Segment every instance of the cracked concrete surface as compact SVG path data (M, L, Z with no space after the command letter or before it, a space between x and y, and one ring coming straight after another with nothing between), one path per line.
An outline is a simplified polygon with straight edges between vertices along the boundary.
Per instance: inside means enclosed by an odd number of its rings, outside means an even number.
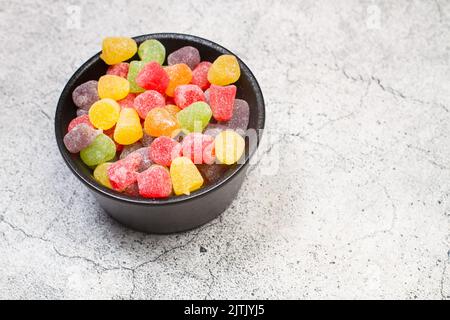
M0 298L88 299L237 298L354 298L450 299L450 163L450 94L450 1L269 1L108 1L20 1L0 0L0 99L2 107L0 143L3 147L0 170ZM255 166L251 167L239 196L220 218L197 230L168 236L147 235L124 228L106 215L91 195L64 165L54 141L53 122L56 103L63 86L76 69L99 49L102 37L109 35L136 35L165 31L195 34L215 41L236 52L250 67L259 81L267 102L267 131Z

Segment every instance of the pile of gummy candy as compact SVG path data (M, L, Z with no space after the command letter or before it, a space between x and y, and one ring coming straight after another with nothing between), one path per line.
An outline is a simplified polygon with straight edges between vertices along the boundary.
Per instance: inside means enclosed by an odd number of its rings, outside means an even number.
M222 54L214 62L202 61L198 50L191 46L185 46L167 55L167 66L163 66L166 56L166 50L162 43L154 39L147 40L138 45L133 39L125 37L108 37L103 40L100 58L109 66L106 73L97 80L90 80L78 86L72 93L73 102L78 107L77 116L68 124L68 131L63 140L69 152L80 155L81 160L92 169L94 178L104 186L129 195L150 198L165 198L173 195L187 195L207 184L217 181L229 167L239 161L244 154L245 146L244 134L249 122L249 106L246 101L235 98L237 89L234 83L240 78L240 66L235 56ZM136 51L140 59L127 62L136 55Z

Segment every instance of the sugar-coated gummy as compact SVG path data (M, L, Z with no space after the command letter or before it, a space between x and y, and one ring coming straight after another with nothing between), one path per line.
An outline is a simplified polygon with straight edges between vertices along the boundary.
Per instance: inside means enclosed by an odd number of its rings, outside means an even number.
M223 86L231 84L235 82L239 79L240 75L240 67L238 62L235 56L231 55L221 55L214 61L210 68L208 72L208 81L212 84Z
M220 123L226 126L230 129L234 130L241 134L244 134L248 127L250 112L248 103L244 100L240 99L235 99L234 101L233 114L230 120L226 122Z
M127 78L129 67L129 63L124 62L109 66L106 73L108 75L115 75L123 78Z
M90 80L76 87L72 93L72 98L74 103L77 107L88 111L92 104L99 100L98 91L98 81L94 80Z
M93 128L95 128L94 127L89 120L89 116L86 114L83 115L75 117L77 118L72 119L68 126L68 130L66 131L70 131L79 124L84 123L88 125Z
M145 41L139 45L138 54L142 61L147 62L155 61L161 65L164 63L166 52L165 48L162 44L162 43L157 40L153 39L150 39Z
M181 156L181 144L171 138L162 136L157 138L153 142L150 147L150 157L153 162L157 164L169 167L171 164L172 160L180 156Z
M138 86L136 82L136 78L146 63L143 61L131 61L129 67L129 69L127 79L129 81L130 87L130 92L133 93L140 93L145 91L145 89Z
M127 157L130 154L143 147L143 145L141 142L137 142L132 144L124 146L124 147L119 157L119 159L123 159Z
M177 119L164 108L158 107L149 111L145 120L144 127L146 133L152 136L156 137L163 136L172 137L178 134L180 127Z
M193 70L200 62L200 55L199 50L191 46L185 46L169 54L168 59L168 65L172 65L179 64L183 63L189 66L189 68Z
M79 117L83 115L88 115L88 111L84 109L78 108L76 112L76 116Z
M117 64L127 60L133 57L137 50L137 45L134 39L126 37L108 37L103 39L102 46L102 52L100 58L105 61L106 64L111 65Z
M202 165L197 165L197 167L200 172L206 183L213 183L219 180L224 174L229 167L225 165L221 164L200 164Z
M125 188L123 191L124 194L134 197L136 197L140 196L139 191L138 185L137 181L133 183Z
M116 152L116 146L112 139L104 134L99 134L89 146L85 149L81 150L80 155L81 160L88 166L95 166L102 163L112 160L115 156Z
M89 146L94 140L101 132L101 131L95 129L91 126L85 123L80 123L73 128L64 136L63 141L65 145L69 152L73 153L77 153Z
M93 173L94 178L101 184L106 187L111 189L112 187L110 183L109 178L107 171L109 167L112 163L110 162L104 162L106 163L99 164L95 169Z
M236 86L232 85L226 86L219 86L212 84L209 90L209 99L212 112L214 118L218 121L227 121L231 119L233 115L234 104L236 93Z
M154 108L159 107L165 107L165 99L163 95L156 91L152 90L149 90L137 96L134 102L134 107L142 119L146 119L148 112Z
M180 85L175 89L174 94L174 99L176 104L179 108L183 109L191 105L192 103L200 101L205 101L204 93L199 86L191 84L186 85Z
M118 103L110 98L100 100L93 104L89 111L89 120L95 127L100 129L107 130L115 126L119 118L120 110L121 109Z
M232 130L225 130L217 135L215 138L215 152L216 156L220 163L224 164L229 165L236 163L242 156L244 152L245 148L245 141L241 135Z
M173 188L176 195L181 195L183 194L188 195L192 192L198 189L202 186L204 181L200 173L197 168L189 158L185 157L178 157L173 160L170 169L170 173L172 181Z
M177 86L190 83L192 78L192 72L190 68L185 64L177 64L170 66L166 67L165 70L169 77L169 84L166 90L166 94L171 97L174 97L174 92Z
M128 80L124 78L114 75L105 75L99 78L98 85L98 94L100 99L109 98L117 101L125 98L128 94L130 90L130 86Z
M176 117L176 114L180 111L182 110L177 106L173 104L166 104L166 106L164 108L170 113L174 116Z
M114 134L114 140L118 143L124 145L129 145L134 143L140 140L143 136L143 132L139 116L135 109L131 108L125 108L121 110L115 129Z
M177 113L177 118L180 125L182 129L188 132L203 132L204 129L208 124L211 118L212 113L211 109L207 103L203 102L195 102L186 108Z
M117 101L121 108L134 108L134 101L136 97L136 94L132 93L129 93L124 99Z
M169 84L169 77L165 70L161 66L159 63L153 61L148 63L141 69L136 78L137 85L147 90L154 90L162 94L164 94Z
M212 63L205 61L199 64L193 69L192 74L191 84L194 84L198 86L203 90L209 89L210 83L208 80L208 72L212 64Z
M130 185L136 182L138 168L140 167L142 160L142 156L138 153L134 153L123 159L115 162L107 169L109 179L112 187L116 190L121 191Z
M207 127L205 129L204 133L213 137L215 137L221 132L229 128L226 125L217 123L209 123Z
M154 164L154 163L150 157L150 147L143 147L133 152L135 153L139 153L142 157L142 161L138 169L138 172L141 172L147 169L152 165Z
M158 165L152 165L151 167L137 175L137 181L139 189L139 193L142 197L149 198L165 198L171 195L172 189L172 184L170 174L168 169L162 166Z
M182 143L182 152L183 156L188 158L192 160L194 164L210 163L215 161L211 159L212 155L212 150L211 148L214 144L214 138L208 135L196 132L188 134L183 140Z

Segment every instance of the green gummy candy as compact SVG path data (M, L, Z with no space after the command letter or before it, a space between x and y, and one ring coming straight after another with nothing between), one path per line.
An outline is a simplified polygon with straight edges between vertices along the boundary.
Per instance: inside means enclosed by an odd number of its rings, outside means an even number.
M89 166L93 166L109 161L115 157L116 150L116 146L114 142L109 137L104 134L99 134L91 144L80 152L80 158L85 164Z
M127 78L129 82L130 86L130 92L133 93L141 93L145 91L146 90L137 85L136 80L136 78L141 70L142 70L146 63L147 62L141 61L131 61L129 67L128 75Z
M207 103L203 102L195 102L186 108L182 110L177 113L177 118L181 128L190 132L202 132L208 124L211 118L212 114L211 108Z
M149 39L140 44L139 48L138 49L138 54L142 61L148 62L152 61L156 61L157 62L161 65L164 63L165 59L166 51L164 46L157 40L153 39Z

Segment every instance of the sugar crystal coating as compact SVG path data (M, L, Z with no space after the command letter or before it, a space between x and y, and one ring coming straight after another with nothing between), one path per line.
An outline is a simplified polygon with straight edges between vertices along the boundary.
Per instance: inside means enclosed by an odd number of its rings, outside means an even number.
M140 140L143 136L143 132L139 116L135 109L131 108L125 108L121 110L115 129L114 134L114 140L118 143L124 145L129 145L134 143Z
M226 126L230 129L234 130L240 133L240 134L244 134L248 127L250 112L249 105L245 100L239 99L234 99L233 115L229 121L221 123Z
M212 84L223 86L231 84L235 82L239 79L240 75L240 67L238 62L235 56L231 55L221 55L214 61L210 68L208 72L208 81Z
M162 94L164 94L169 84L169 77L165 70L158 63L153 61L148 63L141 69L136 78L137 85L147 90L154 90Z
M208 72L212 64L212 63L205 61L199 64L193 69L192 74L192 78L191 83L196 85L200 87L203 90L209 89L210 83L208 80Z
M144 132L143 138L141 140L142 145L146 147L149 147L154 140L155 138L151 136Z
M109 167L112 163L110 162L104 162L106 163L99 164L95 169L93 173L94 178L101 184L106 187L111 189L112 187L110 183L109 178L107 171Z
M98 94L100 99L109 98L117 101L125 98L129 94L130 86L128 80L124 78L118 76L112 75L105 75L99 78L98 85Z
M134 153L123 159L115 162L107 169L109 179L112 187L116 190L121 191L130 185L136 182L137 176L137 171L141 164L142 160L142 156L138 153Z
M192 72L190 68L185 64L176 64L171 66L166 67L165 70L169 77L169 84L166 90L166 94L173 98L175 89L180 85L187 84L191 83L192 76Z
M146 119L148 112L154 108L159 107L165 107L165 99L163 95L156 91L152 90L149 90L137 96L134 102L134 107L142 119Z
M93 104L89 111L89 120L95 127L100 129L107 130L111 128L116 124L118 119L119 119L120 107L116 101L108 98L100 100Z
M232 85L226 86L218 86L213 84L209 89L209 97L211 109L214 117L217 121L227 121L231 119L233 115L234 104L236 93L236 86Z
M212 147L214 144L214 138L210 136L200 133L190 133L183 139L182 144L182 150L183 156L188 158L192 160L194 164L211 163L215 159L211 159L212 155Z
M89 146L80 151L80 156L81 160L88 166L95 166L102 163L112 160L115 156L116 152L116 146L112 139L104 134L99 134Z
M86 114L74 118L73 121L72 119L68 126L68 130L66 131L70 131L79 124L84 123L88 125L93 128L95 128L94 127L89 120L89 116Z
M152 165L151 167L137 175L137 181L139 189L139 193L142 197L151 198L166 198L171 194L172 190L172 183L169 171L168 169L162 166L158 165Z
M134 108L134 101L136 97L136 94L132 93L129 93L124 99L117 101L121 108Z
M91 126L85 123L80 123L73 128L64 136L63 141L67 149L72 153L77 153L89 146L94 140L101 132L101 131L95 129Z
M150 157L153 162L157 164L169 167L171 164L172 160L180 156L181 156L181 144L174 140L168 137L161 136L161 137L156 138L153 142L150 147Z
M188 85L180 85L175 89L174 94L174 99L176 104L179 108L183 109L191 105L192 103L200 101L205 101L205 97L203 92L199 86L190 84Z
M145 89L136 84L136 78L141 70L143 69L146 63L143 61L131 61L129 67L128 75L127 76L127 80L129 81L130 87L130 92L133 93L140 93L145 91Z
M171 114L176 117L176 114L180 111L182 110L177 106L173 104L167 104L164 108Z
M161 65L164 63L166 52L165 48L162 44L162 43L157 40L153 39L149 39L140 44L138 51L138 54L142 61L147 62L155 61Z
M177 119L164 108L156 107L149 111L145 120L144 127L146 133L152 136L156 137L163 136L172 137L178 134L180 127Z
M111 65L117 64L124 61L129 59L134 56L137 50L137 46L136 42L132 39L127 37L108 37L103 40L102 47L102 52L100 58L105 61L106 64Z
M74 103L77 107L88 111L92 104L99 100L98 91L98 81L94 80L90 80L76 87L72 93L72 98Z
M177 119L180 124L181 128L189 132L202 132L209 122L211 118L212 113L211 109L207 103L203 102L195 102L186 108L177 113Z
M183 63L189 66L190 69L194 69L200 62L200 55L199 50L191 46L185 46L171 53L168 57L168 66L172 65L179 64Z
M172 181L173 188L176 195L181 195L183 194L188 195L192 192L198 189L202 186L204 181L200 173L197 168L189 158L185 157L178 157L173 160L170 169L170 173Z
M124 146L124 147L119 157L119 159L123 159L127 157L130 154L143 147L143 145L141 142L137 142L132 144Z
M108 75L113 75L118 76L123 78L127 78L128 73L129 69L129 63L124 62L109 66L106 73Z
M134 152L134 153L138 153L142 156L142 160L141 164L138 169L138 172L141 172L147 169L152 165L154 164L154 163L150 157L150 147L142 147Z

